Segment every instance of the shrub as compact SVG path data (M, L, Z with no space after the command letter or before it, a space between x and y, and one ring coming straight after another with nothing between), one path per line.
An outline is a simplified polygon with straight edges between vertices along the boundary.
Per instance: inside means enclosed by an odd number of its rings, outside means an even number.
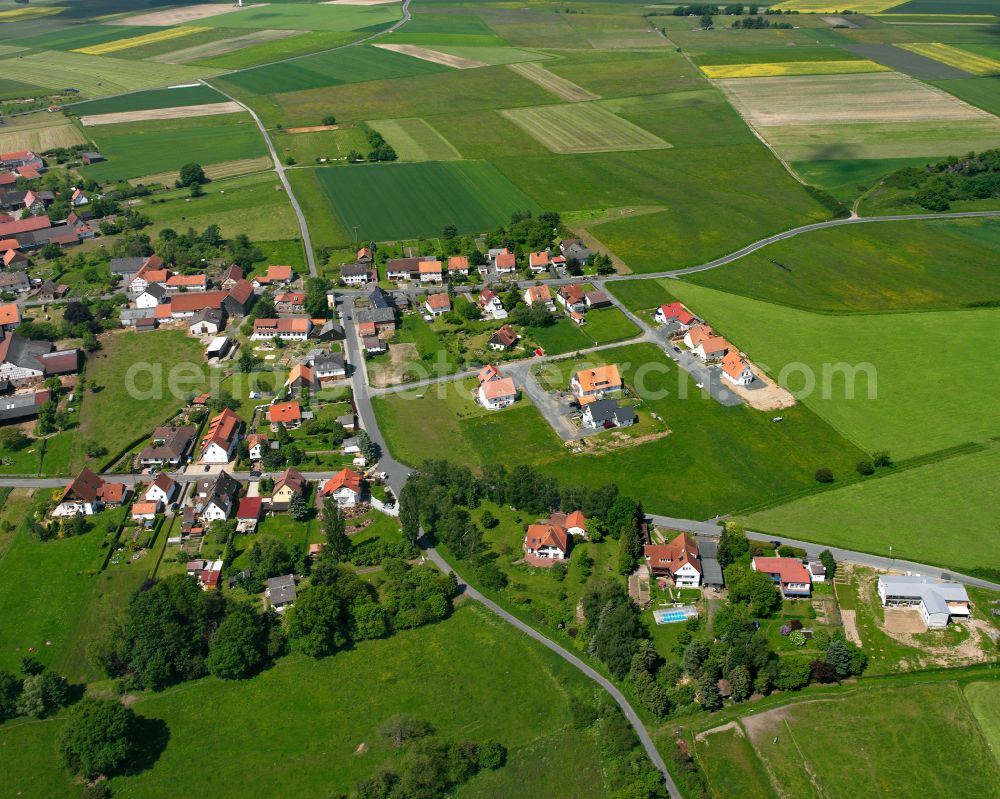
M873 474L875 471L875 464L870 460L865 459L859 462L856 466L856 470L859 474L867 476Z
M816 470L815 474L815 478L817 482L829 484L834 482L834 476L832 470L826 467L823 467Z

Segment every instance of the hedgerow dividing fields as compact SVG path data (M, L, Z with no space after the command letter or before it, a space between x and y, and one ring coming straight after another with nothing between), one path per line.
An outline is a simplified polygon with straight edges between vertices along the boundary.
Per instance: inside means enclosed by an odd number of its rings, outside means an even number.
M369 165L318 169L316 173L336 216L347 231L357 225L360 238L380 240L439 234L444 225L453 224L463 232L475 232L488 229L507 219L514 210L541 210L537 204L519 190L489 163L481 161L454 161L410 164Z

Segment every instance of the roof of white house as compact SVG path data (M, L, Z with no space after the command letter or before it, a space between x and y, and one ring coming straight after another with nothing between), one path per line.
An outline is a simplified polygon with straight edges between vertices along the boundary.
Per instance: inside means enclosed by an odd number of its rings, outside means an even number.
M929 613L949 613L948 602L968 602L969 598L965 586L954 582L942 582L929 577L911 576L883 575L879 577L880 585L885 586L886 592L893 596L920 597Z

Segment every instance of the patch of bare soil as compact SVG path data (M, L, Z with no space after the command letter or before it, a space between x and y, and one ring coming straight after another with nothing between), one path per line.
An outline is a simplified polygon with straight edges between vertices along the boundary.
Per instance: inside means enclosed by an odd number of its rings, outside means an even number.
M737 386L731 384L727 385L727 389L735 393L752 408L762 411L773 411L794 406L797 401L793 395L778 384L763 371L748 361L749 365L755 376L756 387Z
M331 131L340 129L341 126L335 124L333 125L327 125L309 126L288 128L284 129L284 132L293 134L314 132Z
M160 120L239 113L245 109L233 100L217 103L120 112L84 116L80 117L81 124L85 126L91 126L132 122Z
M909 608L885 608L883 628L889 634L910 634L925 632L925 625L918 610Z
M484 63L437 51L416 45L406 44L374 44L375 47L396 52L423 60L459 69L467 69L483 67Z
M418 358L416 345L411 343L393 344L389 350L390 360L388 364L380 363L376 365L369 363L368 370L369 378L373 387L384 387L401 383L405 374L407 366Z
M727 731L733 729L739 736L744 737L744 733L738 722L734 720L725 724L710 729L697 734L695 737L697 741L703 741L710 735Z
M595 438L585 439L589 445L586 451L590 454L596 454L618 449L636 446L670 436L672 431L667 430L636 437L631 437L621 432L614 432L608 437L599 439Z
M241 10L239 7L220 4L207 3L180 7L130 16L111 21L107 24L135 26L171 26ZM268 5L268 2L249 5L243 5L244 9L254 8Z
M859 646L863 645L857 628L856 617L856 611L852 610L847 610L841 609L841 616L845 635L848 640Z

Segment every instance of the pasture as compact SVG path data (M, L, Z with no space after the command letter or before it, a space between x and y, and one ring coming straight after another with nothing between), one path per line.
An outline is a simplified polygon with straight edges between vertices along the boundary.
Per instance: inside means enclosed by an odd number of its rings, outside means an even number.
M716 79L744 78L828 74L848 74L889 71L889 68L869 60L859 59L853 60L773 62L721 65L704 65L700 67L703 73L709 78Z
M991 749L995 752L1000 748L1000 707L1000 693L994 683L988 682L979 682L966 685L964 690L966 699L982 730L983 735Z
M436 235L448 224L454 224L462 232L476 232L489 229L506 220L514 210L542 210L487 161L453 161L412 164L356 165L342 168L317 170L316 175L335 215L345 231L356 227L360 238L380 240Z
M468 14L437 13L430 11L418 10L413 19L399 30L386 37L383 41L395 44L413 44L436 48L441 46L452 45L475 47L501 47L507 43L480 17Z
M204 20L201 24L222 26L228 28L275 29L342 32L355 31L375 31L389 26L401 17L400 6L394 3L390 4L370 6L297 3L273 3L246 7L241 10Z
M560 154L610 152L626 150L646 150L667 148L673 146L657 136L595 103L578 103L502 110L501 114L552 151Z
M349 83L388 79L443 71L448 67L409 56L369 46L360 46L304 57L291 62L277 63L234 73L223 78L223 82L255 94L267 94L277 92L290 92Z
M130 123L95 127L87 131L108 161L80 168L81 173L100 182L151 175L178 169L185 163L196 161L202 165L255 158L266 154L266 149L258 129L248 115L242 113L203 118Z
M593 93L564 78L559 76L536 63L516 63L509 65L509 68L518 74L535 83L558 98L568 102L576 102L600 99L599 95Z
M85 143L85 139L71 121L61 114L52 114L45 112L36 113L12 118L0 127L0 152L9 152L23 150L33 150L38 152Z
M1000 511L1000 497L995 478L1000 466L1000 445L993 443L982 449L958 454L914 468L885 472L877 479L864 481L809 496L740 518L752 530L885 555L891 547L897 557L973 573L980 569L1000 570L1000 558L995 541L995 521Z
M835 316L814 313L749 299L679 281L671 282L672 292L698 315L709 320L715 329L767 370L838 431L867 452L888 448L897 460L945 449L970 441L984 441L1000 433L996 418L981 412L1000 388L1000 374L981 368L981 352L988 348L1000 316L1000 310L986 309L939 312Z
M360 128L342 127L335 130L324 130L301 133L291 133L284 131L269 132L278 152L284 155L290 155L300 163L318 162L322 159L333 160L345 160L352 149L365 153L369 147L366 137Z
M119 59L70 52L42 51L16 57L18 80L50 89L76 88L83 97L100 97L166 85L195 82L199 77L219 71L197 67L168 65L132 61L125 67Z
M647 511L689 518L708 518L813 487L815 469L824 464L841 472L851 469L863 454L802 405L784 410L785 424L772 424L770 416L742 406L725 408L701 392L654 344L631 344L543 366L545 380L568 385L568 374L582 366L617 362L625 380L643 399L642 409L660 414L671 433L667 437L598 454L570 454L530 402L522 401L512 409L486 416L476 415L476 407L450 383L443 397L438 389L381 396L374 403L379 425L394 456L414 467L427 458L457 459L471 467L499 461L509 464L529 463L569 484L601 484L616 474L629 474L630 492L643 500ZM740 457L733 458L731 449L717 447L718 440L741 441Z
M153 56L150 60L162 63L181 64L224 55L257 45L301 35L299 31L279 30L269 30L265 29L227 38L215 37L214 41L196 45L183 47L158 56Z
M237 70L249 68L288 58L297 57L340 46L360 38L360 34L349 32L313 32L264 30L246 34L245 36L218 40L210 51L196 54L195 64L206 67ZM289 36L277 36L276 33L287 33ZM186 64L188 54L182 52ZM231 44L239 38L235 48Z
M990 76L1000 74L1000 61L964 49L941 43L911 43L898 45L905 49L957 68L976 76Z
M404 161L426 161L459 160L463 156L441 134L420 117L369 121L368 124L382 135L395 150L400 159ZM364 151L363 146L359 150Z
M824 796L834 799L856 796L862 785L886 795L910 796L930 792L959 790L968 796L997 797L998 765L984 742L979 726L963 699L961 686L951 681L853 692L827 701L793 703L775 710L744 717L741 722L757 752L778 786L789 795L800 797Z
M687 276L684 281L759 300L824 312L863 312L956 309L976 303L1000 302L1000 275L995 267L995 254L1000 246L1000 220L968 219L867 224L815 231L781 241L726 266ZM615 292L628 283L612 283ZM671 288L677 281L664 281Z

